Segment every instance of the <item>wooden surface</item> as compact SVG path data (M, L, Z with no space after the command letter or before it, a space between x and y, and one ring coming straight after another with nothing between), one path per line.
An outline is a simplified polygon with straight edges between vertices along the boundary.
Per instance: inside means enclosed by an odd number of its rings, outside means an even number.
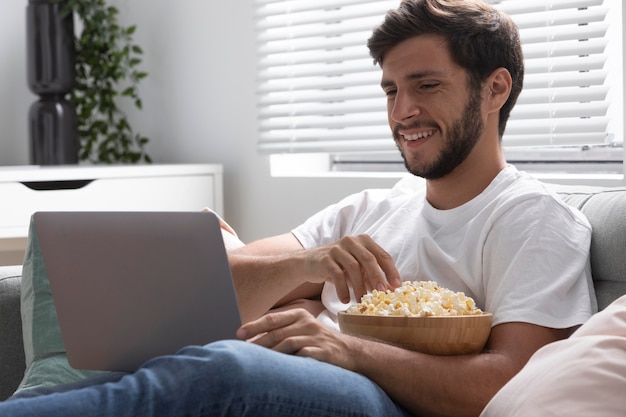
M462 316L401 317L397 316L375 316L350 314L339 312L339 325L342 332L348 334L381 341L424 353L439 355L451 355L477 353L482 350L490 334L492 318L491 313L484 313L480 315Z

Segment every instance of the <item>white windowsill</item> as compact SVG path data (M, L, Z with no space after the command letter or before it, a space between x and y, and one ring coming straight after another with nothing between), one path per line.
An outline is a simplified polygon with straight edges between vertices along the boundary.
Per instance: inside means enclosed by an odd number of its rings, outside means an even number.
M364 178L387 179L399 179L409 174L403 171L391 171L387 172L377 171L332 171L327 154L290 154L286 155L270 155L271 176L281 178ZM626 186L626 178L624 173L619 174L607 173L596 173L582 172L578 173L542 172L532 172L532 176L544 182L575 185L618 186Z

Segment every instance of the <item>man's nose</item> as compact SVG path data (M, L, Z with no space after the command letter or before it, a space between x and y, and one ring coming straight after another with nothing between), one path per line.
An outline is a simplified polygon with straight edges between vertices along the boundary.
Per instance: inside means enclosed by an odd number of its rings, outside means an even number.
M398 93L395 98L393 102L393 106L390 112L390 116L393 121L399 123L405 122L410 119L419 115L421 111L418 101L412 95L408 94L402 94Z

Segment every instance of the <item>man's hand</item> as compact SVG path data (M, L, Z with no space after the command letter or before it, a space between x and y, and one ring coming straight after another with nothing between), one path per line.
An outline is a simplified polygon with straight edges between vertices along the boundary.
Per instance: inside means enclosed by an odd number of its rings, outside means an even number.
M250 340L254 343L283 353L309 357L352 370L355 366L350 346L356 340L351 336L345 335L330 329L320 323L314 316L304 309L293 309L285 311L269 313L257 320L245 324L238 330L237 335L241 340Z
M270 309L284 305L297 299L308 298L319 298L324 283L329 282L335 285L337 294L342 302L347 303L350 299L350 286L358 300L368 291L375 289L383 290L396 288L401 285L400 277L391 256L367 235L345 237L330 245L305 250L293 234L289 233L257 241L235 250L229 251L229 260L244 323L253 320L267 313Z
M493 328L486 348L482 354L447 356L432 356L373 341L346 335L327 328L304 309L294 309L269 314L245 324L236 332L239 338L280 352L313 358L362 374L377 383L393 399L416 415L477 416L496 392L523 367L530 356L540 347L568 336L570 329L552 329L525 323L515 322L500 324Z
M350 299L349 286L353 289L358 301L366 292L376 289L382 291L395 288L401 285L401 279L391 256L373 240L370 236L362 234L357 236L347 236L342 238L334 244L316 248L305 251L307 258L305 275L316 277L322 282L331 282L335 285L338 297L342 302L347 303Z

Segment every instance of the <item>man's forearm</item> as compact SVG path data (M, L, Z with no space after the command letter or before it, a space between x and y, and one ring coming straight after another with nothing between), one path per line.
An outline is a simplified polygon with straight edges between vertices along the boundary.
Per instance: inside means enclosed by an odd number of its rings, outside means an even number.
M230 253L229 258L243 323L260 317L271 309L283 306L299 299L319 300L324 284L307 282L306 278L302 271L301 263L305 262L304 257L293 253L282 255L254 255L236 254ZM305 254L300 249L301 255Z
M433 416L478 416L488 401L497 391L514 373L505 356L495 353L441 357L422 354L369 341L362 343L358 360L359 367L356 371L363 374L378 384L397 402L416 415Z
M243 323L259 317L267 312L290 293L298 288L302 283L294 272L294 265L298 263L294 258L280 255L266 256L230 254L229 259Z
M498 324L493 328L484 353L470 355L448 356L435 356L421 354L377 343L358 341L354 342L354 370L365 375L377 383L395 400L417 415L440 416L478 416L482 409L497 391L524 366L533 353L544 345L567 337L571 329L554 329L520 322Z
M243 321L246 322L259 317L278 304L291 301L294 297L289 296L294 292L302 299L312 294L311 289L304 285L300 269L301 257L295 256L304 249L299 241L290 233L280 235L256 241L234 250L229 251L228 255ZM318 288L318 293L322 291ZM303 287L306 291L302 292Z

